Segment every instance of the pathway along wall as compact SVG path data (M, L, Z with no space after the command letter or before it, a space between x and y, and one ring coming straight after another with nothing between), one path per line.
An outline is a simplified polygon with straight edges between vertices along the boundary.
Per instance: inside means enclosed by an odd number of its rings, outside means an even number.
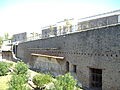
M102 71L102 90L119 90L120 88L120 44L120 25L115 25L113 26L112 26L96 29L80 32L66 35L50 38L46 39L38 40L22 43L18 45L17 53L18 55L17 56L22 59L27 63L32 66L35 62L36 61L32 59L31 53L46 54L52 55L61 56L65 57L65 60L63 60L64 65L63 67L65 71L68 70L85 86L90 86L90 76L91 76L90 72L90 68L101 69ZM70 62L69 63L69 67L66 68L66 61ZM49 48L56 48L55 50Z

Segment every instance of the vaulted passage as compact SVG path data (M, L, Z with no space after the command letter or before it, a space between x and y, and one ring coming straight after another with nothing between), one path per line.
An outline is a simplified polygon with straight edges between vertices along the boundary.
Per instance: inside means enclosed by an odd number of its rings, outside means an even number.
M90 87L94 90L102 90L102 69L98 69L90 68Z

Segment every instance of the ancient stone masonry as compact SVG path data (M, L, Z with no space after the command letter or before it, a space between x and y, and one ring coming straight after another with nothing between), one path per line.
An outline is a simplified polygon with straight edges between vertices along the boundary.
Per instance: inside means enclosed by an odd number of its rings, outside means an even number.
M12 42L22 41L23 40L27 40L27 33L25 31L24 33L14 34L12 40Z
M120 23L120 10L112 12L101 14L102 15L97 15L93 16L80 19L76 20L72 19L74 18L70 19L66 19L53 25L44 27L43 29L42 27L42 38L46 38L58 36L72 33L76 32L87 31L88 29L99 28L105 27L111 25Z
M78 24L79 30L83 30L92 28L104 26L118 23L118 15L114 15L112 16L104 17L90 20L84 21L79 22Z
M86 86L90 88L102 88L102 90L119 90L120 88L120 77L119 79L120 73L120 37L120 24L115 24L117 25L108 26L100 28L92 29L90 29L86 31L78 32L70 34L63 35L49 38L32 41L21 43L18 45L17 50L17 57L18 57L24 60L31 68L35 68L40 70L42 71L46 70L53 71L52 73L57 74L62 74L67 72L71 72L74 77L84 85L82 86ZM51 58L32 55L31 56L32 53L37 54L39 54L43 56L46 55L50 56ZM64 57L64 59L62 60L52 58L52 57L52 56L59 57ZM95 80L95 77L99 77L97 78Z
M10 60L14 60L13 59L11 51L2 51L2 59Z

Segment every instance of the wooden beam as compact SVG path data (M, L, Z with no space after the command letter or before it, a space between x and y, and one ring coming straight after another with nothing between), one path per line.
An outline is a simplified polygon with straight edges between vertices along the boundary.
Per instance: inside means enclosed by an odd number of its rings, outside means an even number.
M65 57L54 56L41 54L31 53L32 56L45 57L50 58L59 59L63 60L64 58Z

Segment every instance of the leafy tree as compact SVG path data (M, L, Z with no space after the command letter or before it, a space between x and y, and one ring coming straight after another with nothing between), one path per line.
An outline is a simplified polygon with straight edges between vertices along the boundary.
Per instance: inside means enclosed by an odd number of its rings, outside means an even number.
M27 75L28 67L24 62L20 61L19 60L15 66L14 73L18 75L20 74L24 74Z
M8 71L8 67L7 63L2 61L1 63L0 61L0 76L3 76L7 74L9 70Z
M24 62L20 61L19 60L15 66L14 71L12 74L11 80L9 81L10 89L11 90L29 90L26 85L26 84L28 80L28 75L27 77L28 73L28 67Z
M49 34L53 35L54 34L53 29L55 28L51 25L49 26L51 31L50 30L51 33Z
M10 83L9 81L10 89L11 90L28 90L25 84L26 84L27 81L25 77L27 76L21 74L19 75L13 75L11 78Z
M10 34L6 33L4 35L4 40L8 40L9 39L9 35Z
M64 19L65 25L62 27L64 27L64 31L67 32L68 32L68 28L70 28L72 26L69 19Z
M62 32L61 33L62 27L63 26L59 26L59 30L60 36Z
M0 61L0 76L6 75L9 71L9 68L14 65L12 64L14 63Z
M65 22L67 26L72 24L70 22L69 19L64 19Z
M3 43L3 37L0 36L0 45L4 44Z

